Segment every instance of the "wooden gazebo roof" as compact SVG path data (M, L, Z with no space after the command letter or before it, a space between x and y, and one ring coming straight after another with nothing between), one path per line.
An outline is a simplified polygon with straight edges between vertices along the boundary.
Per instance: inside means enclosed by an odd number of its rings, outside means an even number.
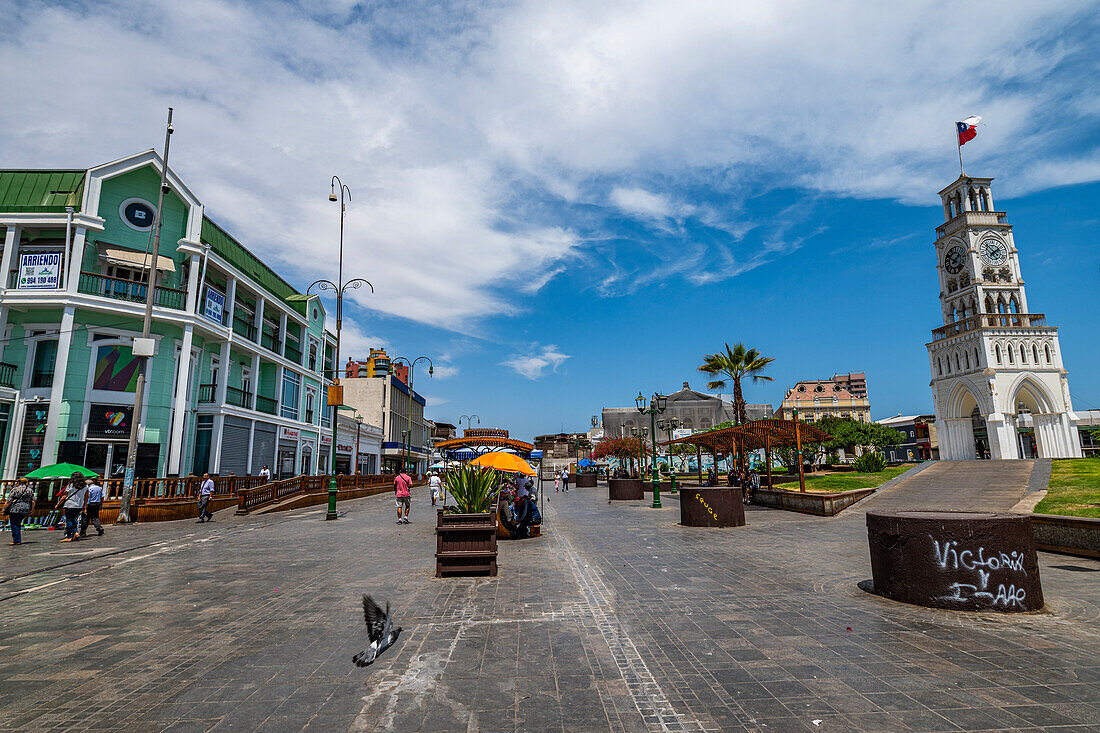
M683 443L697 445L711 452L731 453L746 449L771 448L796 445L795 420L766 419L694 434L662 443L661 445L679 444ZM831 436L823 431L805 423L800 423L798 429L801 444L831 440Z
M510 449L522 453L529 454L534 448L533 444L505 437L495 436L465 436L435 443L435 449L445 451L452 451L467 448L480 452L489 452L485 449L493 450Z

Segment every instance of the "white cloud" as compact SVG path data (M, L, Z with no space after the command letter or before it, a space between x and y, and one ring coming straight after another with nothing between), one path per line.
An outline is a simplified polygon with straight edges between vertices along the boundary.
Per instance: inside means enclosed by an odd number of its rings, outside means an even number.
M434 379L446 379L459 375L460 369L456 366L448 364L441 364L434 366Z
M518 312L516 280L541 288L592 243L574 230L574 206L611 206L678 236L685 216L727 233L732 244L755 225L740 213L743 202L770 188L799 186L832 195L882 197L926 205L953 175L953 120L982 113L987 124L966 151L969 169L999 176L1001 195L1100 178L1096 150L1067 149L1065 129L1087 134L1100 123L1100 85L1091 82L1096 3L1083 1L1003 2L995 7L932 1L883 4L615 1L389 4L333 0L306 8L273 2L107 0L91 4L7 3L0 6L0 25L14 30L0 38L0 147L3 166L70 167L104 162L160 143L166 106L177 108L172 164L207 204L209 214L298 285L335 274L338 208L327 201L329 177L338 173L353 193L345 228L345 277L367 277L377 290L351 294L358 306L466 332L478 317ZM743 272L753 253L685 248L697 258L692 277L699 282ZM532 211L527 199L543 197L565 204L561 212ZM626 269L607 275L614 284L660 275ZM1040 124L1053 108L1065 116L1058 125ZM770 258L790 249L768 247Z
M500 364L511 368L522 376L532 380L540 379L549 372L557 372L558 368L571 356L562 353L556 345L546 345L540 346L536 344L530 347L530 354L525 356L521 355Z

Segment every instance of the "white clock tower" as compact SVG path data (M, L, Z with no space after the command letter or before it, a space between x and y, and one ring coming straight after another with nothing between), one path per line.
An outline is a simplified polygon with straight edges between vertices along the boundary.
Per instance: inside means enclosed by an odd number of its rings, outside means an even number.
M1081 457L1081 449L1056 327L1047 326L1044 314L1030 312L1012 231L1005 212L994 211L990 178L961 177L940 192L946 222L937 227L935 244L944 326L934 330L928 349L941 458L951 460Z

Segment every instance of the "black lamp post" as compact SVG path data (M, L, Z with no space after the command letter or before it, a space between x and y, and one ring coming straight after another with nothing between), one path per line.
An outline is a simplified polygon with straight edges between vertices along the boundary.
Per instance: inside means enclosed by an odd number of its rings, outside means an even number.
M480 418L478 414L471 415L467 415L463 414L459 420L459 427L461 427L463 420L466 420L466 429L470 429L472 423L476 421L476 424L480 424Z
M657 425L662 429L666 430L670 441L673 439L673 431L679 427L680 423L679 419L673 417L658 421ZM668 456L670 476L670 494L677 494L676 478L672 452L672 445L668 445Z
M317 286L319 291L332 290L336 296L336 341L334 358L333 383L334 390L327 396L326 403L331 408L332 434L333 444L331 452L332 473L328 492L328 509L325 520L333 520L337 518L336 506L337 492L336 465L336 450L338 419L338 411L343 402L340 387L340 342L342 323L342 303L345 292L349 289L358 289L364 284L368 285L373 293L374 289L370 282L362 278L355 278L345 283L342 279L342 271L344 222L346 214L346 200L351 201L350 189L335 175L331 178L329 202L340 201L340 225L338 271L337 283L322 278L314 282L306 290L307 295L312 287ZM340 189L339 199L336 195L337 184ZM322 347L322 375L324 356Z
M361 474L360 467L359 457L360 451L360 431L363 420L362 415L357 413L355 419L357 427L356 428L356 443L353 473L356 474Z
M651 467L651 479L654 495L652 508L661 508L659 485L659 476L656 461L657 448L656 443L656 416L663 413L666 409L667 397L655 392L648 402L640 391L635 401L639 413L649 415L651 419L651 428L650 433L652 441L653 459Z
M391 359L391 373L394 364L401 362L405 363L409 369L409 379L408 383L409 393L409 403L407 413L408 436L409 436L405 454L406 471L410 460L412 431L411 430L411 418L414 389L413 387L415 364L421 360L426 360L429 364L429 376L434 376L434 365L429 357L425 356L419 356L412 360L402 356Z

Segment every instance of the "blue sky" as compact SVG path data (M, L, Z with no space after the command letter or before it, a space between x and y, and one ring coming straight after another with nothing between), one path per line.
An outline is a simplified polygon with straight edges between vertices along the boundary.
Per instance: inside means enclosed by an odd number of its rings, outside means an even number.
M972 113L986 117L977 139L965 147L968 173L995 177L994 196L1014 225L1031 308L1059 327L1076 408L1100 407L1094 294L1100 274L1100 82L1095 51L1100 11L1096 2L1001 2L994 8L951 2L867 3L651 2L449 2L413 10L407 3L146 1L88 3L10 2L0 7L0 25L17 30L0 38L0 166L89 166L159 144L166 106L176 107L173 165L207 204L207 213L299 286L333 274L338 220L326 186L334 172L354 191L347 222L347 275L368 277L377 293L357 293L343 335L354 356L382 344L393 354L432 356L437 377L418 374L417 388L430 398L429 415L447 421L469 412L519 435L584 428L602 406L630 404L634 393L703 385L696 365L725 342L743 341L776 358L770 384L748 388L748 399L776 404L788 383L854 369L867 370L874 417L930 410L925 342L940 320L932 240L942 214L935 193L958 175L952 123Z

